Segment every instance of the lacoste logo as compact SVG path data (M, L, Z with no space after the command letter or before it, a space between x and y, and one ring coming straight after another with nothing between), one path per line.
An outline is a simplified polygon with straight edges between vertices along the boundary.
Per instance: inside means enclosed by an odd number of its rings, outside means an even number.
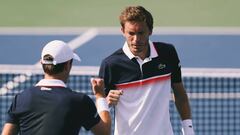
M161 63L158 65L158 69L162 69L166 68L166 64L161 64Z

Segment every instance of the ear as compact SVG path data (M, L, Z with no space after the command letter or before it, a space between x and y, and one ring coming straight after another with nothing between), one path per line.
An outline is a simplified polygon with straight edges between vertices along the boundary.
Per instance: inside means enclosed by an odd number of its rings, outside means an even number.
M124 27L121 27L121 31L123 35L124 33Z
M69 60L68 63L68 64L70 68L71 71L73 60Z
M124 27L121 27L122 36L126 38L126 35Z
M152 35L152 31L150 31L149 34L149 36Z
M65 65L64 63L64 69L67 70L68 70L71 65L69 64L71 64L70 61L67 61Z

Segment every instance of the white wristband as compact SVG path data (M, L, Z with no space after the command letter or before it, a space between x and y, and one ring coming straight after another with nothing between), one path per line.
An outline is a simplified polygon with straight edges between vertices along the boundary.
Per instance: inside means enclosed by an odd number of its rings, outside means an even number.
M183 135L195 135L193 127L192 120L190 119L185 119L187 120L183 120L182 123L182 129Z
M110 108L109 110L108 104L105 98L99 98L96 100L97 108L98 113L101 113L103 111L108 111L109 113Z

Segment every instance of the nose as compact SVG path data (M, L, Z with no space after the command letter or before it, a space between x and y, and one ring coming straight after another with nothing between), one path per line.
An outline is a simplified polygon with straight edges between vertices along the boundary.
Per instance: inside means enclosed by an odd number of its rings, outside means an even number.
M134 34L133 41L134 43L138 43L140 40L140 36L136 34L135 36Z

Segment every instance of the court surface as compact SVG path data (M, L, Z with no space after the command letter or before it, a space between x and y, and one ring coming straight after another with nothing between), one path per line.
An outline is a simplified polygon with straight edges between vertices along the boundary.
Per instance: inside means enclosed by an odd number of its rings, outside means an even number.
M56 29L52 28L37 28L27 29L21 28L19 29L8 28L4 29L0 29L0 64L9 65L36 65L40 58L40 53L43 46L48 42L55 39L62 40L71 44L72 49L81 57L81 63L74 63L75 65L86 66L99 66L102 59L109 55L119 48L121 48L124 42L124 39L120 32L119 28L70 28L62 28ZM156 28L151 38L152 41L160 41L174 44L180 58L182 67L195 68L240 68L240 62L238 62L238 58L240 58L240 34L239 29L225 29L221 28L217 29L191 28Z
M210 68L214 68L203 74L186 74L185 69L184 83L191 102L191 107L193 111L193 121L196 128L196 134L203 135L234 135L239 133L239 119L240 115L239 101L240 97L239 90L239 74L240 62L238 62L240 46L240 29L208 28L156 28L151 39L153 41L158 41L172 43L176 47L181 61L182 67L187 68ZM26 75L14 76L9 73L16 71L16 65L38 65L39 63L41 48L48 42L57 39L62 40L69 43L70 47L78 53L82 59L81 63L74 63L75 65L86 66L91 66L98 67L102 59L109 55L122 46L125 41L118 28L29 28L22 28L18 29L12 28L0 29L0 69L3 70L7 67L8 71L3 73L2 78L2 85L1 97L0 128L3 125L6 113L9 106L14 95L27 87L31 86L42 77L41 75L29 74L26 69ZM70 77L69 86L74 90L78 90L87 94L91 95L91 87L89 84L89 78L98 73L88 74L74 75ZM179 116L173 103L170 103L170 109L174 133L179 133L181 127L180 126ZM224 68L225 75L221 72L212 76L210 73L214 71L219 71L215 68ZM15 89L12 85L15 80L20 81L15 77L23 78ZM9 86L10 91L8 93L3 91L5 86ZM229 73L234 70L229 68L236 68L237 72ZM74 68L77 71L81 71L80 67ZM91 68L87 67L88 71ZM36 67L30 66L35 69Z

